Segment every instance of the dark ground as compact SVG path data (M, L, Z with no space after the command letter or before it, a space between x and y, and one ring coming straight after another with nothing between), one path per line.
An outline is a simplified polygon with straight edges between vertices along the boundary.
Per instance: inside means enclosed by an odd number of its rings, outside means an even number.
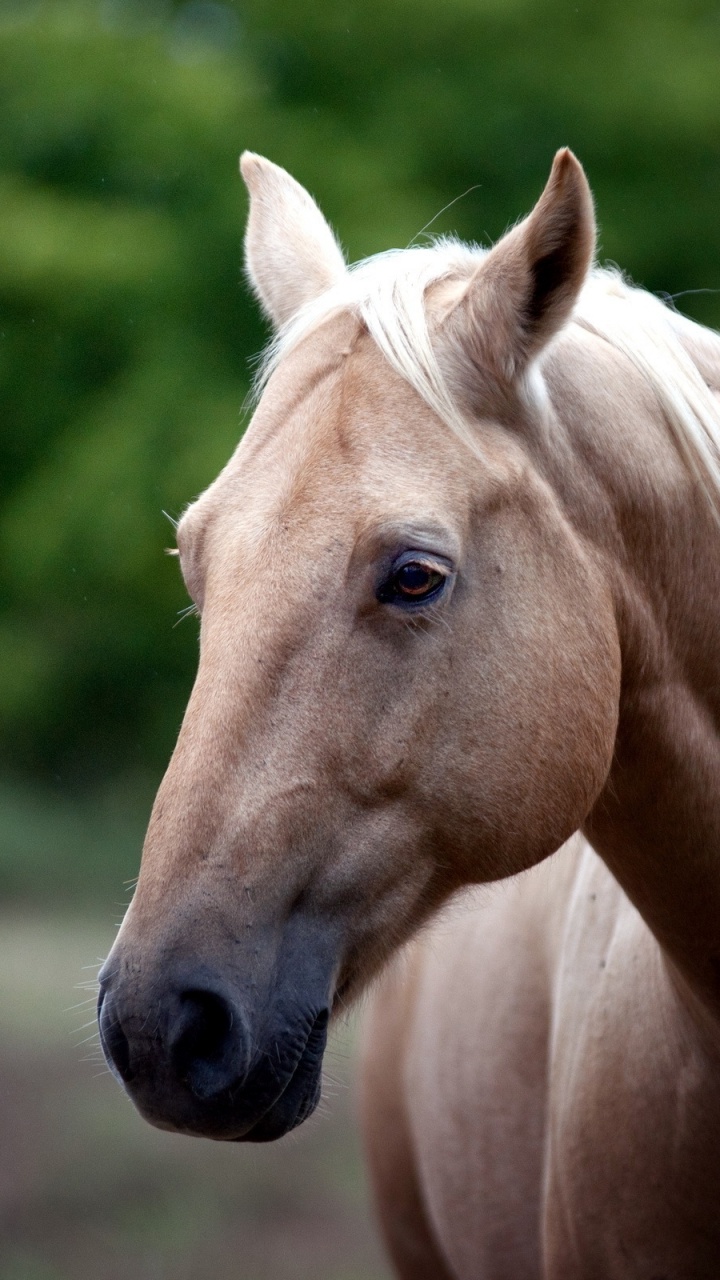
M327 1081L322 1111L296 1134L268 1147L227 1146L160 1133L142 1121L100 1063L93 1018L93 1001L69 1009L90 994L75 985L93 979L95 963L111 944L113 930L76 919L4 914L0 926L0 1280L388 1280L389 1275L370 1214L354 1118L352 1031L338 1033L327 1056Z

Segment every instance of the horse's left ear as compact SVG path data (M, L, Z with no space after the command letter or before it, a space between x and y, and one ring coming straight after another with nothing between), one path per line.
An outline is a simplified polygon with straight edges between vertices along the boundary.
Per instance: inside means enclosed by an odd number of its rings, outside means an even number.
M283 325L304 305L328 289L344 275L346 267L341 251L329 225L309 193L283 169L261 156L245 151L240 160L241 172L250 194L250 207L245 243L247 273L254 290L274 326Z
M455 340L459 341L475 364L492 369L503 377L514 378L568 320L591 265L595 247L595 223L592 197L584 170L572 152L566 148L557 152L547 185L530 215L500 240L483 261L449 319Z

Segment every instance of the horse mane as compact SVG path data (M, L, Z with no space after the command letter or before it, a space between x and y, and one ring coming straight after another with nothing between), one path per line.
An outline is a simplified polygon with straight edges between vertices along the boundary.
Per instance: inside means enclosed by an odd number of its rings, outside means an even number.
M451 429L473 448L472 424L447 383L433 346L425 303L428 288L445 280L469 280L488 251L445 236L429 244L377 254L352 265L337 284L304 307L275 336L264 353L254 387L258 396L283 357L307 335L335 316L348 311L358 316L388 361ZM711 346L720 370L720 335L691 321L648 292L631 284L617 268L594 268L589 274L568 325L575 324L605 340L632 361L654 390L677 447L690 472L700 484L720 521L720 406L687 349L687 345ZM542 366L542 353L534 371Z

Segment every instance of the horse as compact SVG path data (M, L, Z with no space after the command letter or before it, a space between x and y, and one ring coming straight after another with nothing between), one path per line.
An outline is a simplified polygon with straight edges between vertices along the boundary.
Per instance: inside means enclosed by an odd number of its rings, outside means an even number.
M284 170L250 152L240 162L251 199L245 249L250 282L275 331L259 376L254 418L229 464L182 516L176 537L184 582L201 616L199 668L173 755L152 810L136 892L100 978L100 1035L109 1064L146 1120L162 1128L229 1141L272 1141L304 1121L318 1103L328 1022L371 989L363 1062L363 1124L380 1219L398 1276L411 1280L663 1280L720 1275L720 339L612 271L596 267L593 197L580 162L563 149L533 210L488 250L445 238L347 266L333 232L310 195Z

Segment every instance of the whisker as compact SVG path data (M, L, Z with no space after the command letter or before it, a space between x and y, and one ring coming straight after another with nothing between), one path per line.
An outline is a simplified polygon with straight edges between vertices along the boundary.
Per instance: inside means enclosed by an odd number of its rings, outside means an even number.
M76 1035L90 1027L94 1026L97 1032L97 1020L98 1019L94 1018L83 1025L76 1028L68 1034Z
M195 603L191 603L191 604L178 611L178 619L174 626L176 627L186 618L190 616L199 616L199 611Z
M432 217L411 239L406 247L410 248L416 240L428 230L439 217L456 203L464 198L473 191L482 188L482 183L475 183L465 191L451 200Z
M97 1040L98 1035L98 1031L94 1031L91 1035L85 1037L73 1045L73 1049L78 1049L85 1045Z

